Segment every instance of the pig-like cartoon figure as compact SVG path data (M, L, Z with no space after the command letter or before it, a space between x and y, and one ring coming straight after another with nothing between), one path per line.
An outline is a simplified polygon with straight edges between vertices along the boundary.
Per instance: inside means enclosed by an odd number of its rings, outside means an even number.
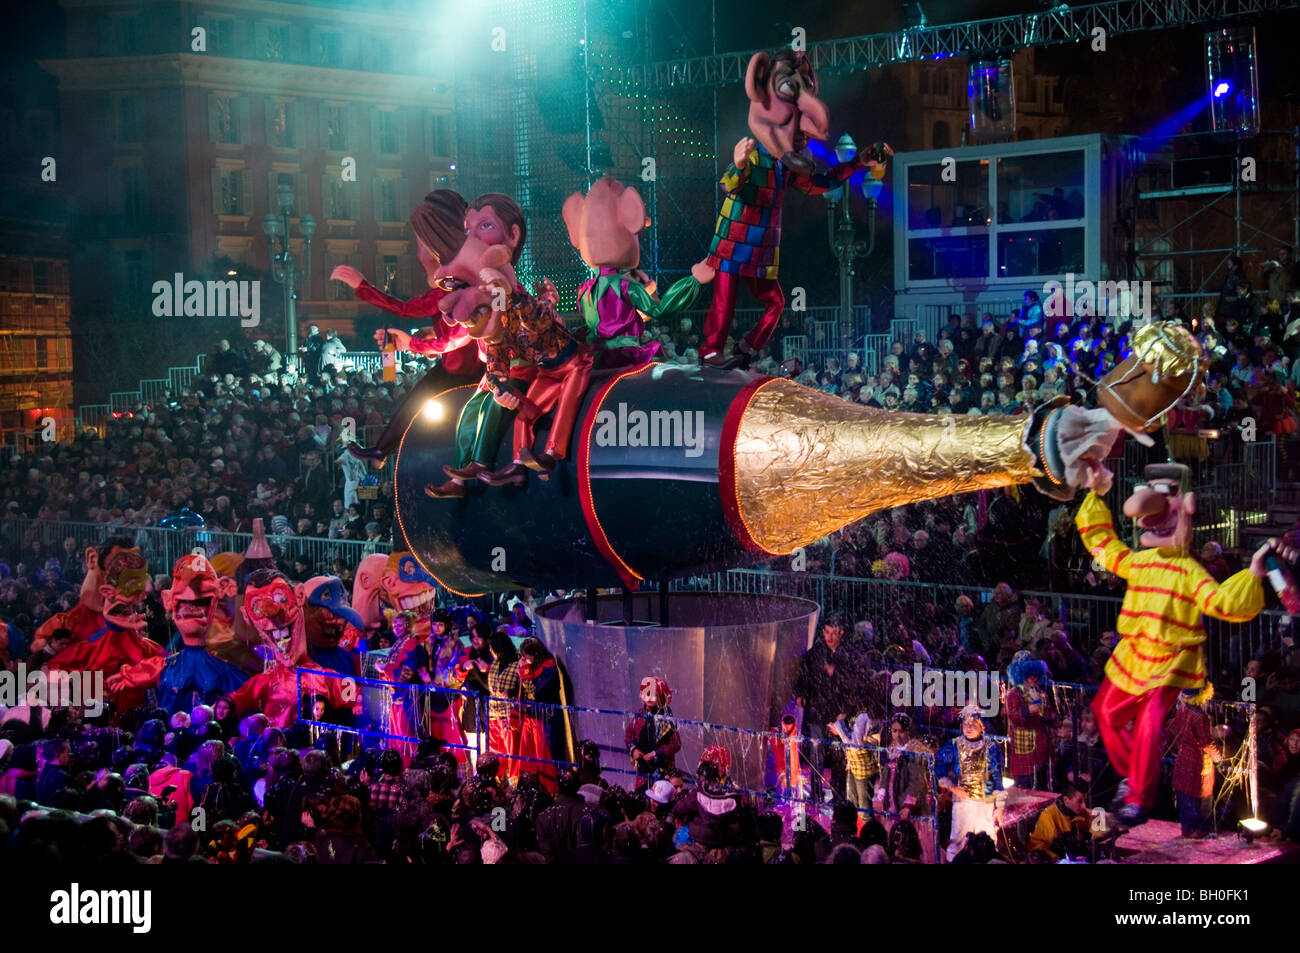
M674 314L693 305L701 285L713 279L715 270L702 262L693 267L692 275L679 280L657 301L653 296L653 286L645 274L637 269L641 258L637 233L647 225L645 206L637 191L610 177L603 177L593 185L585 197L577 191L564 202L562 213L571 242L586 264L598 272L579 288L578 305L595 349L596 368L617 368L649 363L660 355L660 342L640 343L645 318Z
M857 170L877 167L892 151L884 143L815 175L813 161L806 149L809 140L828 138L829 112L817 96L818 80L806 53L785 49L773 56L759 51L750 59L744 84L750 102L748 124L754 138L743 139L734 147L734 163L720 181L726 196L717 221L707 264L718 272L706 321L701 361L720 367L747 367L752 357L766 345L780 319L786 298L777 278L783 201L788 186L811 195L821 194L848 180ZM737 293L742 282L751 294L765 305L763 316L730 357L723 353L734 315Z

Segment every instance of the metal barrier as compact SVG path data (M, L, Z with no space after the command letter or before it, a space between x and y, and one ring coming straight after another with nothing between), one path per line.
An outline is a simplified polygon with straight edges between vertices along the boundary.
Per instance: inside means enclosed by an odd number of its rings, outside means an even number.
M848 624L863 620L871 621L879 633L885 623L927 601L938 607L952 607L958 595L967 595L975 604L975 618L992 598L993 589L968 586L852 577L763 569L739 569L673 581L672 588L678 591L710 591L793 596L817 602L825 613L842 615ZM1239 680L1244 674L1246 664L1265 650L1281 648L1281 639L1292 631L1289 613L1279 610L1266 610L1248 623L1228 623L1205 617L1207 664L1212 679ZM1086 658L1096 650L1104 636L1115 632L1123 597L1027 590L1019 592L1022 599L1039 601L1046 619L1065 623L1071 646Z
M203 548L209 556L222 552L244 552L252 539L251 533L235 533L207 528L172 529L160 527L123 526L119 524L43 520L31 518L6 518L0 521L0 545L10 560L22 559L33 541L39 541L47 553L61 552L64 539L73 538L80 550L101 544L111 536L121 534L131 536L148 562L151 573L168 574L177 560L197 548ZM336 558L342 558L346 565L356 566L364 556L377 552L391 553L391 543L373 543L362 541L268 534L267 539L276 557L287 561L304 554L315 568L327 570Z

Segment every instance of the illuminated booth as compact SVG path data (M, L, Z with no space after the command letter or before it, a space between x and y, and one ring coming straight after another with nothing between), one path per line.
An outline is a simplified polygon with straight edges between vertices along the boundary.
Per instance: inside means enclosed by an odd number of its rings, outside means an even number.
M1042 293L1046 282L1065 282L1067 274L1096 282L1130 278L1118 273L1110 249L1130 163L1122 137L1088 135L1062 138L897 154L893 160L896 315L921 319L920 326L932 329L951 313L991 311L1004 314L1020 304L1024 290ZM1116 302L1117 311L1127 306L1127 302Z

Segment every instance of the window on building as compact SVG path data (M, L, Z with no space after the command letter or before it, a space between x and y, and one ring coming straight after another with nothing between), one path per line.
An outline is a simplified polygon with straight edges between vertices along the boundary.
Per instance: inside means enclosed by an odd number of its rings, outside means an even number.
M260 59L273 62L283 62L289 57L290 29L287 24L261 22L256 25L255 34L256 56Z
M105 28L101 34L101 47L106 55L113 55L117 56L134 54L140 52L139 43L138 14L133 14L108 16Z
M223 144L242 144L244 140L242 134L242 121L243 106L242 97L225 94L214 94L210 100L210 110L209 121L211 134L214 141Z
M139 119L139 100L133 96L120 96L116 98L115 123L116 141L120 144L129 144L141 142L141 133Z
M49 263L42 261L35 261L32 266L33 280L33 289L35 294L46 294L51 292L49 276Z
M385 293L395 294L398 287L399 263L397 256L385 255L382 259L382 287Z
M243 215L248 214L244 191L244 170L218 168L214 173L214 212L219 215Z
M392 111L380 111L376 114L377 128L377 151L383 154L395 154L399 153L397 114Z
M322 125L321 137L329 151L345 151L349 148L348 143L348 107L343 105L325 105L321 107Z
M430 140L429 151L431 156L444 157L455 155L452 126L452 118L450 114L432 114L430 118Z
M235 41L235 22L232 17L209 15L203 24L207 32L207 53L222 56L236 56Z
M141 222L146 216L144 185L144 177L142 168L138 166L127 166L121 169L120 177L121 185L121 210L126 219L131 222Z
M144 262L144 253L140 250L129 250L124 253L124 284L127 291L133 294L140 294L144 292L146 284Z
M344 264L360 270L362 265L360 253L342 254L327 251L325 255L325 274L332 273L335 268ZM353 293L343 282L335 281L329 281L327 295L330 300L353 300Z
M326 218L330 220L350 221L355 219L355 195L356 183L342 182L337 172L324 174L322 191L324 202Z
M39 369L43 369L49 367L48 343L48 339L42 336L35 338L35 366Z
M368 69L375 71L388 71L393 68L394 54L394 43L389 37L370 37L368 40L367 49L369 64Z
M280 100L269 100L267 104L267 117L268 121L267 138L271 147L290 149L298 147L295 118L297 112L296 103Z
M950 133L948 123L942 120L939 120L933 123L932 134L932 141L931 148L936 149L942 149L950 147L951 143Z
M376 180L375 209L375 216L378 221L391 222L400 221L402 208L400 196L402 187L401 181L394 177L381 177Z
M315 35L314 50L314 60L317 65L333 67L341 67L343 63L343 35L341 31L333 30L318 30Z

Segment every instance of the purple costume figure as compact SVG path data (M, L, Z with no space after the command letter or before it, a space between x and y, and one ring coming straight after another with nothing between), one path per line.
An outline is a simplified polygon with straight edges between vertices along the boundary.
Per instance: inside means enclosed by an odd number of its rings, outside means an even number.
M596 181L586 196L576 192L565 201L562 212L572 245L578 249L585 263L599 272L579 287L578 304L588 331L588 341L595 341L597 369L644 365L660 356L659 341L641 342L645 315L654 317L675 313L691 306L698 295L700 284L713 278L712 270L699 263L692 270L692 275L675 282L658 302L652 295L653 288L647 289L648 278L637 269L640 255L637 232L646 226L645 207L636 189L626 187L609 176Z

